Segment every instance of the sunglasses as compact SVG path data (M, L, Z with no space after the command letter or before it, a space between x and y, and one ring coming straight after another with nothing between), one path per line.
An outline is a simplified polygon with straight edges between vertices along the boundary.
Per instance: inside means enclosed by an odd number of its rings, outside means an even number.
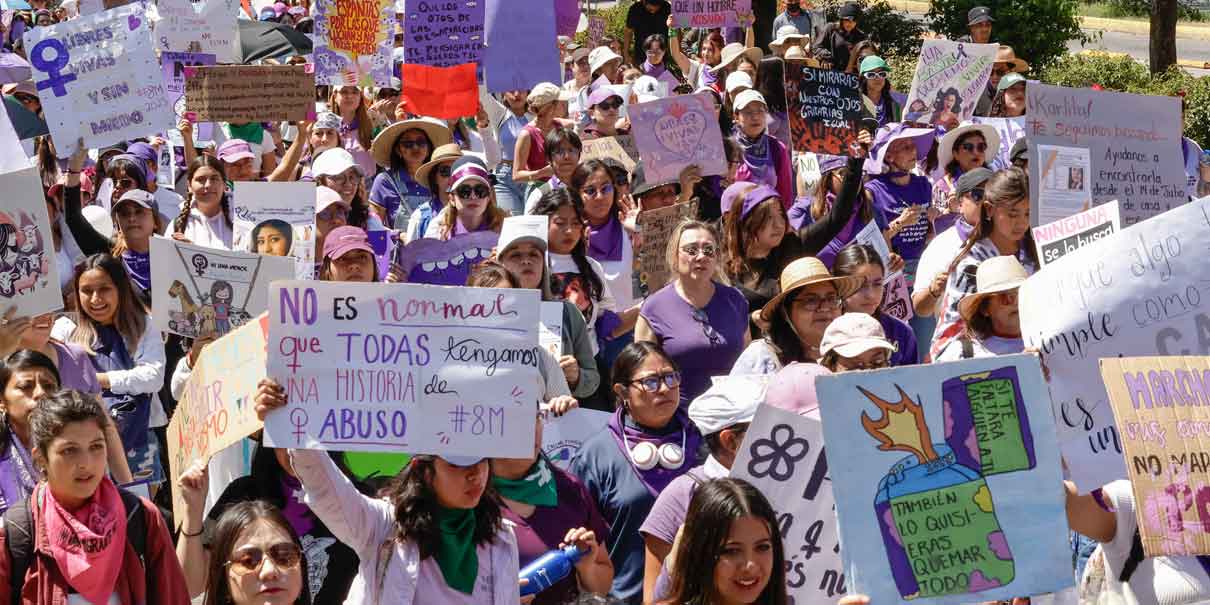
M703 333L708 339L712 345L719 345L722 341L722 337L713 327L709 322L709 319L704 310L695 307L693 313L693 319L702 325Z
M263 564L266 557L272 560L275 566L282 569L294 569L301 563L302 551L298 546L292 543L280 543L272 546L266 551L256 547L251 547L237 551L226 564L238 575L244 575L259 571Z
M623 105L621 99L611 98L607 100L597 104L597 108L602 111L609 111L617 109Z
M609 184L605 184L598 188L590 186L586 186L581 189L581 192L584 197L594 198L599 195L604 196L608 196L612 194L614 190L613 186Z
M971 190L968 194L973 201L980 202L985 198L985 190L982 188L976 188Z
M327 175L328 180L337 185L346 185L351 183L355 183L359 176L356 172L350 170L350 171L337 175Z
M443 165L436 168L436 172L438 176L445 178L450 177L452 170L452 165Z
M419 149L428 147L428 142L422 139L406 140L401 139L398 143L399 146L407 150Z
M970 153L984 153L988 147L986 143L964 143L959 147L963 150Z
M693 257L697 257L699 254L708 258L714 258L717 252L716 246L712 244L704 244L699 246L698 244L691 244L681 247L681 252L692 258Z
M638 384L643 391L651 393L659 392L661 384L670 389L678 387L681 383L681 373L674 371L672 372L648 376L641 379L631 381L627 384Z
M484 185L478 185L472 186L464 185L457 187L454 191L456 196L463 199L483 199L488 197L490 193L490 189Z
M863 77L867 79L886 79L889 75L883 71L872 71L864 74L863 73Z
M117 189L126 190L133 189L137 187L137 182L130 178L121 178L114 181L114 185Z

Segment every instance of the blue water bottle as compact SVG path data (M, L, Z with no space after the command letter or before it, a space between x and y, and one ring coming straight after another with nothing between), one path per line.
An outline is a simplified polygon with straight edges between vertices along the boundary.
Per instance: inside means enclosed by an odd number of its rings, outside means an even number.
M580 550L575 544L561 549L551 550L532 562L520 571L519 578L528 580L528 583L520 588L520 593L523 597L540 592L550 587L570 574L574 566L587 552Z

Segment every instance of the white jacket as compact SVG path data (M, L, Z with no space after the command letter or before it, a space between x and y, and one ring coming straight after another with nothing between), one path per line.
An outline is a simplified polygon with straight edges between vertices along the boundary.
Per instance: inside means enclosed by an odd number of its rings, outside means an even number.
M151 395L150 427L155 428L167 425L167 417L157 394L163 388L166 362L162 333L153 324L151 316L146 316L145 321L145 328L136 351L131 356L134 366L127 370L107 372L110 383L110 391L116 394L127 394L132 395L147 394ZM70 336L77 326L67 315L57 319L52 328L52 337L65 342L70 342Z

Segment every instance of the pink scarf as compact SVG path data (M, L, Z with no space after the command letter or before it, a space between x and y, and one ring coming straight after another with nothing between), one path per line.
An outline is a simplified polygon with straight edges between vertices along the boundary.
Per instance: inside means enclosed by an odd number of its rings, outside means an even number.
M92 498L75 513L69 513L59 504L44 483L38 489L42 492L41 521L45 524L50 550L61 572L74 590L90 603L107 603L114 589L123 564L125 550L126 520L125 509L116 487L107 476L102 480Z

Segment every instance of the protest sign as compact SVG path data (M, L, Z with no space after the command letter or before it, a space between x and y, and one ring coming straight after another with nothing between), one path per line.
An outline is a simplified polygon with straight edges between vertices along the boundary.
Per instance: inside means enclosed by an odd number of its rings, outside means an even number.
M295 267L292 259L217 249L190 244L167 238L153 237L151 243L151 254L156 260L152 265L151 277L153 298L159 302L153 315L153 323L158 330L187 337L212 336L219 337L242 325L266 309L266 289L271 280L288 279L294 275Z
M265 375L267 327L267 315L262 315L206 346L198 357L167 429L171 484L176 485L181 475L197 460L208 460L214 455L262 428L255 411L254 400L258 383ZM180 521L185 520L181 490L173 490L173 516Z
M682 222L697 217L698 203L696 199L691 201L658 209L639 212L637 222L642 238L638 254L639 274L639 281L651 294L669 282L672 268L668 267L666 257L667 243L674 229Z
M235 183L232 208L233 220L233 249L259 253L258 245L262 240L269 251L261 253L291 257L295 263L295 279L313 279L315 270L315 182L263 182L241 181Z
M1091 187L1088 178L1091 172L1091 161L1088 148L1037 144L1030 149L1029 160L1031 195L1031 221L1034 226L1053 222L1074 215L1092 206Z
M46 202L37 168L25 168L17 171L0 174L0 191L4 192L4 205L0 212L0 316L15 305L18 317L36 315L63 308L63 296L60 287L58 267Z
M290 281L270 285L269 375L285 387L290 401L266 419L266 442L274 447L501 457L525 457L533 455L535 404L542 396L538 366L539 293L535 290L428 286L409 284L363 284Z
M702 28L737 27L741 25L739 16L752 13L752 0L672 0L672 6L673 26L679 28Z
M581 14L578 0L554 0L556 24L556 35L561 36L575 37L579 26Z
M186 118L185 95L186 85L185 71L187 67L212 66L216 64L216 58L213 54L195 53L161 52L161 63L166 95L175 117L174 126ZM193 139L195 144L213 139L213 123L204 122L194 125ZM183 146L184 142L179 132L174 128L169 133L169 137L173 144Z
M457 119L463 116L476 114L479 106L475 64L466 64L449 67L434 67L425 65L405 64L402 67L402 104L415 113L437 118Z
M28 168L31 164L22 147L14 125L4 106L0 106L0 173L10 172Z
M1044 266L1077 249L1120 230L1119 203L1115 200L1079 213L1032 229L1033 238L1040 264Z
M927 39L923 42L903 114L903 120L939 124L951 128L971 118L980 98L984 94L999 45L957 42L941 39Z
M990 168L996 171L1005 169L1012 166L1011 153L1014 144L1025 135L1025 117L996 118L973 116L970 121L976 124L986 124L995 128L1000 138L1000 147L997 155L987 155L987 162Z
M314 115L315 79L303 65L242 66L232 65L185 68L186 81L185 102L187 112L193 113L197 121L226 122L275 121L302 121Z
M1039 360L1035 355L1013 355L822 376L816 380L828 459L846 461L830 468L847 576L853 592L868 594L873 603L903 602L953 605L1054 592L1073 584L1059 452L1055 446L1054 422Z
M539 329L539 344L557 359L563 355L562 346L562 318L564 306L563 301L545 301L541 303Z
M176 168L175 161L175 153L173 145L169 144L161 144L158 150L157 157L157 167L155 177L157 186L169 188L173 188L176 180L175 175Z
M446 67L469 63L480 64L485 35L484 28L485 8L482 0L461 0L446 2L410 0L406 5L407 11L404 18L405 44L405 63Z
M691 95L680 95L633 105L629 109L634 141L642 159L647 182L676 181L684 168L691 165L700 166L702 176L725 174L727 167L718 120L714 116L713 96L704 92Z
M1072 479L1083 493L1127 476L1122 456L1121 442L1097 365L1098 358L1125 356L1210 354L1210 312L1203 303L1210 303L1210 268L1205 261L1205 242L1210 241L1210 198L1204 198L1099 239L1060 257L1029 278L1019 290L1019 316L1025 344L1041 351L1049 371L1049 383L1062 453Z
M63 158L74 152L80 137L87 148L102 148L114 143L166 131L174 125L153 47L149 21L141 4L135 4L26 31L24 40L33 70L33 78L57 152Z
M863 110L862 94L859 88L860 79L858 75L842 72L788 64L785 74L789 122L794 151L846 155L851 143L855 142Z
M563 470L569 470L571 461L582 446L584 442L594 435L606 430L611 414L606 412L584 408L575 408L558 417L545 411L541 412L539 421L543 423L542 445L541 449L551 463Z
M902 321L907 322L913 317L913 307L904 271L886 272L885 268L890 267L891 251L881 231L876 222L872 221L854 236L853 243L869 245L878 253L884 268L884 290L882 310Z
M314 18L316 43L313 49L313 59L315 66L315 84L324 85L391 86L392 54L394 46L395 5L392 0L318 0L315 6Z
M549 0L486 0L485 27L488 51L482 55L487 87L490 92L503 92L513 90L527 90L542 82L561 82L562 74L558 46L552 42L556 39L556 23L553 3Z
M454 237L448 240L441 240L434 238L421 238L397 249L397 262L409 283L420 284L459 286L465 285L470 272L474 266L490 257L500 235L492 231L481 231Z
M805 416L767 405L761 405L745 435L743 444L732 465L730 476L750 481L769 500L777 514L786 562L786 590L796 603L833 603L848 591L839 549L835 505L825 452L822 426L818 418Z
M1187 178L1183 167L1180 100L1174 98L1059 87L1031 81L1027 88L1026 132L1032 145L1052 145L1089 148L1092 168L1083 178L1091 185L1093 205L1120 198L1122 219L1127 226L1185 203Z
M605 35L606 27L606 22L604 17L599 15L590 15L588 18L588 35L590 43L590 48L595 48L600 45L601 41Z
M237 63L237 47L239 40L237 29L237 14L239 9L238 0L201 0L194 2L187 0L159 0L156 5L160 18L155 25L154 32L157 48L164 53L169 51L213 54L220 63Z
M1146 557L1203 555L1210 554L1210 510L1203 504L1210 499L1210 455L1206 446L1210 436L1210 391L1210 357L1171 356L1159 357L1106 358L1101 360L1100 368L1121 437L1134 500L1139 534Z
M634 170L636 162L621 145L616 137L603 137L582 141L583 148L581 152L581 162L593 159L611 159L617 161L629 172Z

